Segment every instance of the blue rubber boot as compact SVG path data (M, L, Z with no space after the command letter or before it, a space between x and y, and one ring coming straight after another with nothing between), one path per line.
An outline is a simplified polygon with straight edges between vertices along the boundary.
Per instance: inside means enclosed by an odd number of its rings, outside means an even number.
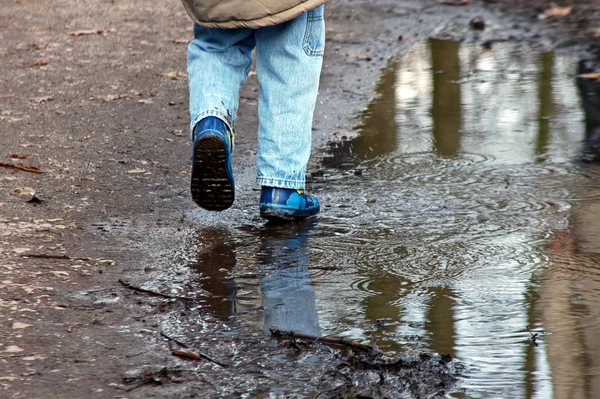
M191 190L192 198L196 204L205 209L219 211L227 209L233 204L235 196L235 190L233 174L231 166L232 140L232 134L224 121L216 117L209 116L199 121L194 129L191 181Z
M320 205L317 197L307 194L302 190L269 187L263 186L261 190L260 203L260 216L271 221L297 221L318 214L320 210Z

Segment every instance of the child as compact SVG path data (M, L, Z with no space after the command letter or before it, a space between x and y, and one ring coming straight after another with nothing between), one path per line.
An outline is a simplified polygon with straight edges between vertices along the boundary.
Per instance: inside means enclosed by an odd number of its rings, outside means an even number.
M257 71L259 82L257 181L261 186L260 215L270 220L299 220L318 214L320 206L317 198L304 192L306 167L310 154L313 111L315 107L324 47L324 37L323 0L254 0L181 0L194 22L194 39L188 47L188 66L191 124L193 147L191 190L193 200L201 207L210 210L224 210L231 206L235 197L234 181L231 166L235 118L239 99L239 88L246 79L251 67L253 49L256 49Z

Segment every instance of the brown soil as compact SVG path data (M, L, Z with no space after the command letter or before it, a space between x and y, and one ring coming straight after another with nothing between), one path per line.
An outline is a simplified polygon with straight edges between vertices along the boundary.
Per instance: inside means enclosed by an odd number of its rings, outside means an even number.
M227 325L203 311L204 294L185 270L193 255L170 251L184 239L193 243L196 224L220 223L218 219L199 218L188 194L190 153L185 68L186 46L192 28L182 7L176 0L156 2L119 1L5 0L0 10L0 162L37 166L43 174L0 166L0 365L0 396L10 398L76 398L217 397L237 397L245 392L261 398L273 381L286 388L286 396L317 396L316 388L303 391L295 381L310 380L313 369L284 371L279 363L260 360L277 353L287 353L286 365L294 366L296 350L274 345L262 336ZM319 106L316 112L313 169L319 168L320 150L337 130L352 129L354 115L367 104L380 70L390 58L420 39L438 35L460 39L527 41L584 55L600 37L600 4L596 1L575 1L570 15L540 20L546 1L475 1L459 8L431 1L363 1L341 0L330 3L327 10L328 40ZM257 81L253 75L242 90L235 163L238 197L232 216L240 224L257 225L257 193L253 192ZM226 369L208 360L184 360L173 355L161 331L180 338L219 361L237 364ZM434 375L424 379L420 370L412 378L432 382L419 393L438 394L453 381ZM468 22L477 15L496 26L479 34L470 30ZM28 189L17 195L17 188L34 188L36 203ZM150 293L133 289L144 286ZM314 356L325 356L326 349Z

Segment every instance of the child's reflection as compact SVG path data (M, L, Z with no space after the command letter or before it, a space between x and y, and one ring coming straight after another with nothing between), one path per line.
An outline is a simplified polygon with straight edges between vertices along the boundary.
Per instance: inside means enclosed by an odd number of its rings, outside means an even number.
M319 336L321 332L318 320L315 292L309 274L309 261L308 236L315 222L307 221L302 223L279 225L266 225L258 230L259 250L253 255L258 267L259 286L264 316L263 330L269 335L269 329L277 329ZM199 232L197 239L198 250L195 267L205 279L202 287L213 295L206 300L207 311L222 319L227 319L236 312L237 304L242 298L236 297L237 283L228 277L236 265L236 253L243 248L249 249L247 245L236 245L235 240L228 229L209 228ZM251 293L246 292L245 298L255 296Z
M319 336L321 332L318 320L315 292L309 274L308 266L310 262L307 242L312 223L304 223L292 225L272 226L267 225L261 232L261 248L258 258L261 272L260 287L264 312L264 331L269 334L269 329L277 329Z
M233 304L232 297L236 291L235 282L228 278L228 274L232 272L236 264L236 249L235 242L229 230L225 228L214 227L201 230L197 235L195 244L197 248L196 262L194 266L202 277L206 279L202 283L203 288L212 294L205 301L205 308L216 317L225 320L229 318L233 312Z

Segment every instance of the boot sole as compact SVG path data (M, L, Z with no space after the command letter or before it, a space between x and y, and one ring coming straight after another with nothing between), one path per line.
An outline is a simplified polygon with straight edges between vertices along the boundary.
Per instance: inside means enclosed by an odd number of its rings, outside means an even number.
M308 212L304 213L300 212L294 214L295 212L291 210L288 211L281 209L265 207L261 207L260 212L260 216L270 222L282 222L299 221L303 220L317 216L319 212L313 213Z
M199 138L194 147L194 162L192 166L191 187L192 200L199 206L205 209L210 210L219 211L227 209L233 204L235 195L233 180L227 173L228 155L226 142L217 136L209 134Z

